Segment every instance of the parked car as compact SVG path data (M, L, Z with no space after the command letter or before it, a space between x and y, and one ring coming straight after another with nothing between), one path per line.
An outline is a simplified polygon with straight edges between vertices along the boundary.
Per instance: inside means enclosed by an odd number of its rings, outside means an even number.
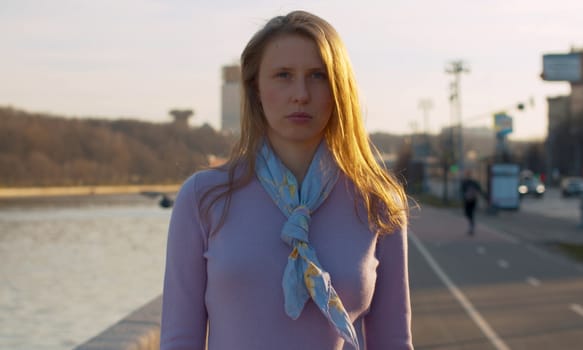
M583 178L579 177L566 177L561 182L561 193L563 197L567 197L576 195L580 195L583 191Z
M546 189L544 185L539 178L535 177L525 177L520 180L518 187L518 191L521 196L532 195L540 199L544 194Z

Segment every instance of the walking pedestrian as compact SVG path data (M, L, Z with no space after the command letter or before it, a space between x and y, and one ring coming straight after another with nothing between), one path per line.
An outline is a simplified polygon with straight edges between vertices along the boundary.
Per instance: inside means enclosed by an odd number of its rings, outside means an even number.
M478 200L480 195L486 197L482 190L480 184L473 178L473 174L471 170L467 169L464 173L464 178L461 183L460 193L461 193L464 211L464 214L468 221L469 227L467 233L470 235L474 235L475 231L475 211L477 206Z
M195 173L183 185L176 199L169 228L161 332L161 349L258 350L284 350L311 349L412 350L407 262L407 199L401 184L378 164L365 131L355 81L346 50L337 33L329 23L309 12L296 11L272 19L250 39L241 56L242 86L241 136L225 166Z

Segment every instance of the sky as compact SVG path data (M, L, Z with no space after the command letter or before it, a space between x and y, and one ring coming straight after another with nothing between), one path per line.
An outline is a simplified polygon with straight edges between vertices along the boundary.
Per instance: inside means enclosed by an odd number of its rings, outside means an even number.
M238 62L241 51L252 35L270 18L298 9L310 11L330 22L340 34L348 50L359 87L366 127L369 132L408 133L427 130L434 133L456 121L449 106L449 88L453 77L444 71L451 61L462 60L470 71L461 76L460 89L462 122L466 127L492 126L493 114L504 110L515 119L511 139L541 139L545 137L547 125L547 97L570 94L569 83L541 81L542 55L546 53L567 53L573 47L583 48L583 1L577 0L440 0L330 1L228 0L0 0L0 105L70 117L129 118L157 122L170 121L168 111L175 108L194 109L193 125L209 124L216 128L220 127L221 66ZM431 100L431 107L425 115L420 106L420 100ZM525 103L524 111L516 110L515 105Z

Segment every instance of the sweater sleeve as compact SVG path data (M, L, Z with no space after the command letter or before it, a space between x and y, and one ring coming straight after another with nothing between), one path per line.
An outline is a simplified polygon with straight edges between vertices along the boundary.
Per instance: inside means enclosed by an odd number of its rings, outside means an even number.
M201 350L205 348L206 339L207 313L205 305L206 273L206 262L204 256L206 237L201 225L198 204L195 193L195 175L184 183L176 198L170 221L167 245L166 266L164 280L160 346L160 350L180 350L184 349Z
M379 262L377 269L377 278L373 300L369 312L365 317L364 324L367 350L408 350L413 349L411 333L411 314L408 279L407 243L406 236L408 230L404 227L392 234L378 238L376 255Z

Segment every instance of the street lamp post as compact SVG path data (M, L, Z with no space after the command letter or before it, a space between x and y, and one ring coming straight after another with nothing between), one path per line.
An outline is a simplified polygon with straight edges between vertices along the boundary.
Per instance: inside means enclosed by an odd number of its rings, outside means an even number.
M429 128L429 110L433 107L433 103L431 99L426 98L419 101L419 108L423 111L424 123L424 132L422 153L423 163L423 177L422 192L428 192L430 187L428 177L428 162L427 160L430 155L430 151Z
M463 172L464 159L463 144L463 134L462 115L460 91L460 78L462 73L468 73L469 69L463 61L459 60L450 62L448 66L446 67L445 72L454 76L454 80L450 86L451 90L450 97L450 102L452 106L452 110L455 110L459 127L458 150L459 155L458 164L458 175Z

